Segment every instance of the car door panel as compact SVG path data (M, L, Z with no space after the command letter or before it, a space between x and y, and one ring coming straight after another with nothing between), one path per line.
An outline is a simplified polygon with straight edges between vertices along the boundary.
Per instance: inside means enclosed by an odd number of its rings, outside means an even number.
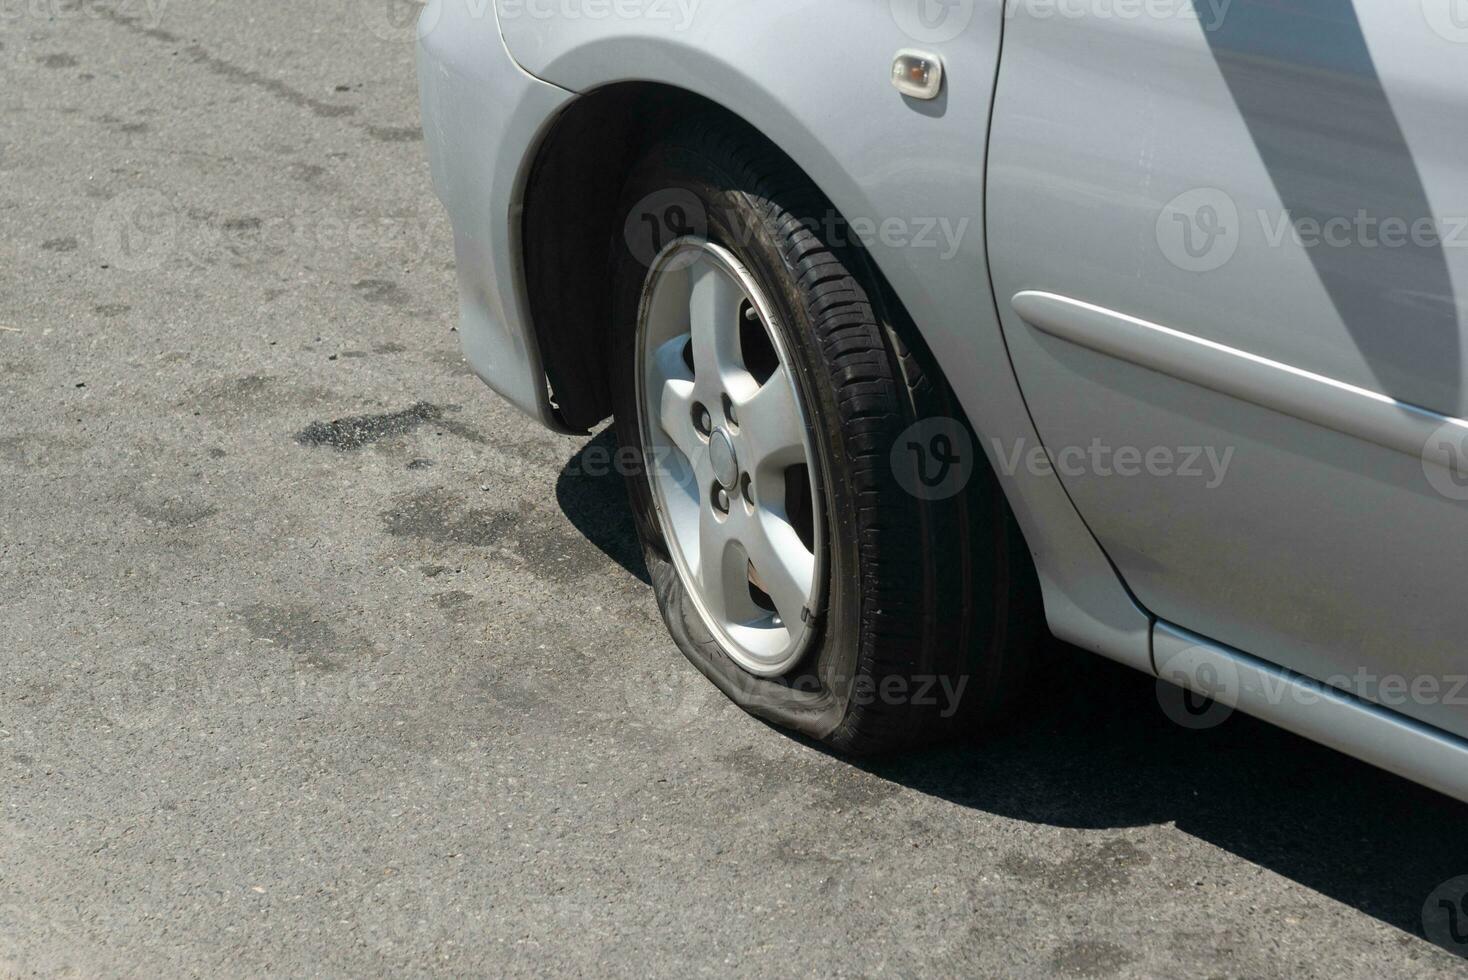
M1468 269L1456 216L1468 214L1468 132L1442 124L1448 84L1468 50L1386 0L1238 0L1220 7L1180 5L1172 16L1050 17L1028 4L1010 10L991 130L988 206L991 269L1010 352L1038 430L1074 502L1141 603L1163 619L1460 735L1468 735L1463 693L1450 697L1468 617L1457 598L1468 512L1453 473L1426 453L1443 426L1466 414L1459 297ZM1223 473L1179 473L1187 449L1210 447ZM1401 696L1399 686L1421 678L1417 695Z

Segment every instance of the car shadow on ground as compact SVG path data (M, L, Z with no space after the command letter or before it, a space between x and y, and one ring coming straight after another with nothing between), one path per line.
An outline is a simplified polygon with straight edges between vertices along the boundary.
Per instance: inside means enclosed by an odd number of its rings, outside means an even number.
M610 427L589 441L566 463L557 479L556 495L559 506L568 519L585 538L645 584L652 585L628 505L624 480L615 463L617 443Z
M1052 639L1044 652L1045 682L1032 690L1024 717L1001 730L982 733L966 744L903 757L853 763L874 775L953 802L1006 817L1064 827L1105 829L1172 823L1182 831L1417 936L1424 935L1424 905L1440 885L1468 871L1468 806L1239 712L1213 728L1193 731L1173 723L1161 709L1157 680ZM1457 955L1468 955L1468 944L1443 946Z
M976 810L1023 821L1070 828L1111 829L1174 823L1180 830L1412 934L1424 935L1423 906L1438 886L1468 871L1468 806L1238 712L1205 731L1174 724L1160 708L1156 679L1051 639L1037 655L1045 668L1019 720L955 746L876 760L837 757L879 778ZM557 484L557 497L568 518L593 543L644 582L648 581L620 475L594 463L616 447L610 432L603 432L567 463ZM1443 947L1458 955L1468 955L1467 943Z

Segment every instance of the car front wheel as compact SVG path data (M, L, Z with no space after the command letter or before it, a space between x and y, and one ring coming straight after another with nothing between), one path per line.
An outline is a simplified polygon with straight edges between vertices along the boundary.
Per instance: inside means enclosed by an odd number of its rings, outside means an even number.
M1037 592L1026 549L989 468L975 452L950 391L860 249L848 242L844 221L791 162L757 136L720 120L703 120L667 136L635 169L622 196L625 234L614 264L615 363L613 384L618 441L640 449L641 471L629 475L630 497L663 617L683 654L733 699L754 714L810 734L844 751L867 752L926 742L998 713L1018 689L1038 621ZM935 484L926 477L937 462L948 479Z

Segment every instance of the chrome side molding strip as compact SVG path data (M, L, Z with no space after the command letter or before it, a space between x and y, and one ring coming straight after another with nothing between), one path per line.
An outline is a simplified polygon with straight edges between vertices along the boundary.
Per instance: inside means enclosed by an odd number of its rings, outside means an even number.
M1118 312L1046 291L1021 291L1012 298L1012 307L1025 322L1045 333L1107 355L1306 421L1442 466L1447 460L1424 450L1447 433L1459 439L1468 435L1468 420L1447 416L1362 388Z

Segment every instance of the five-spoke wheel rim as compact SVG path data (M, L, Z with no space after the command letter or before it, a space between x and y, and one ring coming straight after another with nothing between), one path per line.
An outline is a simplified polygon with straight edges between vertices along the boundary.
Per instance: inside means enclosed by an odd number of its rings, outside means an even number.
M750 273L725 248L691 236L672 242L654 259L641 299L637 337L639 423L649 480L662 533L681 581L712 635L741 667L762 677L784 673L799 660L813 636L824 587L823 517L816 466L801 398L771 306Z

